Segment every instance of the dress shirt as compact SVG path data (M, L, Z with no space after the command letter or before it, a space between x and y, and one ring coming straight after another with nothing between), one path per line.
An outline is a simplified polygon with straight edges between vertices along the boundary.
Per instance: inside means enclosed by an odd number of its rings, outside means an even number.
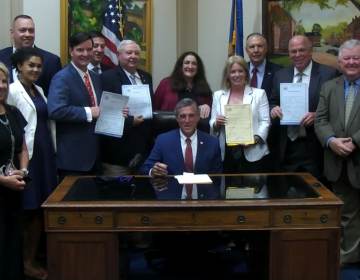
M344 80L344 95L345 101L347 97L349 92L350 86L350 81L346 80ZM358 80L353 81L355 88L355 98L357 95L359 90L360 84L360 79L356 79Z
M101 66L100 64L96 65L94 65L91 63L89 63L87 67L88 69L89 70L90 70L98 74L101 74L102 72ZM98 72L98 68L100 71L101 72ZM97 69L94 69L95 68Z
M84 107L86 113L87 119L88 122L92 122L93 119L92 116L90 107ZM84 79L85 73L84 71L83 71L79 68L72 62L71 62L75 69L76 69L85 85ZM94 93L93 95L95 103L96 104L98 104L97 99L95 92L95 90L92 82L91 77L89 73L89 71L86 72L88 74L89 78L93 93Z
M266 59L264 59L264 60L260 65L256 67L257 69L257 88L261 88L261 87L263 80L265 71ZM250 67L249 71L250 75L255 67L250 61ZM252 77L251 75L250 79L250 81Z
M348 95L350 86L350 81L346 80L344 80L344 99L346 104L346 99ZM360 85L360 79L358 79L354 81L355 87L355 98L358 93ZM334 139L335 139L335 135L333 135L329 137L326 142L326 146L329 147L329 143Z
M130 81L131 81L133 80L129 77L133 75L135 76L136 84L139 85L143 84L141 79L140 76L136 70L134 73L130 73L123 68L124 71Z
M311 77L312 63L312 61L310 61L309 65L302 71L303 75L302 76L302 82L300 83L305 83L307 86L307 90L309 90L309 86ZM293 81L291 82L296 83L297 81L299 76L297 75L301 72L296 68L294 66L294 74Z
M183 158L185 159L185 152L187 144L186 143L186 139L189 138L190 138L191 142L192 151L193 159L193 166L195 167L196 160L197 146L197 131L193 132L195 133L190 137L186 137L182 132L180 129L180 139L182 151Z
M195 131L191 137L186 137L182 132L180 129L180 139L182 151L183 158L185 159L185 152L187 144L186 143L186 139L189 138L190 138L191 142L192 151L193 159L193 165L195 169L196 158L197 148L197 131ZM195 184L193 184L191 199L196 199L198 198L197 185ZM186 189L185 184L182 189L181 199L186 199L187 197Z

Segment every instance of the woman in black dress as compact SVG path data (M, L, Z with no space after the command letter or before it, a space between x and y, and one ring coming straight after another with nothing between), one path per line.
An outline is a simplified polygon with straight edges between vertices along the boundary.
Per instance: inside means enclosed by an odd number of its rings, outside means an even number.
M18 80L10 85L9 94L7 102L19 109L27 122L25 129L25 139L30 161L29 166L29 175L32 180L27 186L23 193L23 205L25 212L24 245L24 267L25 275L38 279L47 279L47 270L36 263L35 258L43 226L41 205L56 186L57 182L56 174L55 141L55 122L48 120L47 101L42 88L34 84L42 72L43 58L37 49L31 47L17 50L12 56L12 62L18 73Z
M28 156L25 141L23 141L24 127L26 122L19 111L14 107L7 105L6 101L8 93L8 71L5 65L0 62L0 279L5 280L14 280L23 279L22 239L22 229L21 225L22 211L22 192L25 187L24 175L27 173Z

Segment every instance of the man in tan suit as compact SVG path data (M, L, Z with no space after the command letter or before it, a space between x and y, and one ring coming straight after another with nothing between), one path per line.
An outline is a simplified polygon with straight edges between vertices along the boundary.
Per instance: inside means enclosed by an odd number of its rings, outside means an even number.
M343 233L341 243L341 263L345 264L360 263L360 257L360 151L360 96L359 92L360 88L360 40L348 40L342 44L339 50L338 62L343 75L324 84L321 91L319 104L316 112L315 127L316 134L325 149L324 156L324 171L327 178L332 184L334 192L345 202L342 211L341 223L343 228Z

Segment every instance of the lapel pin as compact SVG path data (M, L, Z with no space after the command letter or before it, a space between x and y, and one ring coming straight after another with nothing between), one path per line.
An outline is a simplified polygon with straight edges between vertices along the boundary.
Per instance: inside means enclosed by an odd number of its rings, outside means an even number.
M201 140L200 142L201 146L203 143Z

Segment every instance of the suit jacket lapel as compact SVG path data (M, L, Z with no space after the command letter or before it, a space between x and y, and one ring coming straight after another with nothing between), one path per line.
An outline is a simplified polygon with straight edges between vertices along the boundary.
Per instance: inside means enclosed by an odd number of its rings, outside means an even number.
M342 77L341 77L336 80L335 97L336 99L333 106L338 106L339 110L339 116L340 122L342 127L345 128L345 107L344 88L343 81L344 81Z
M70 70L73 74L73 76L75 80L75 84L78 84L82 93L83 101L84 99L84 104L89 105L90 103L89 98L90 98L86 87L84 82L82 78L75 67L70 63ZM99 103L99 100L98 101Z
M35 110L36 110L35 106L31 98L27 92L26 91L21 82L18 80L16 83L19 85L20 89L20 93L29 105Z
M204 138L201 133L201 132L198 131L197 136L197 153L195 158L194 173L195 173L202 169L199 167L203 167L205 163L202 162L203 157L202 159L201 155L206 154L206 148L205 150L206 144Z
M320 79L319 70L319 66L317 63L313 62L312 67L310 80L309 89L309 111L315 111L318 103L317 96L316 92L319 87ZM315 110L310 110L313 109Z
M267 88L270 81L271 74L272 74L271 72L270 65L268 61L266 61L264 72L261 88L263 89Z
M252 93L252 88L248 86L246 86L244 91L243 104L251 104L252 102L253 94L252 96L253 91Z
M355 118L359 111L360 107L360 94L358 89L356 89L357 91L355 98L348 121L347 127L350 127L352 122L353 122ZM343 108L345 107L344 105Z

